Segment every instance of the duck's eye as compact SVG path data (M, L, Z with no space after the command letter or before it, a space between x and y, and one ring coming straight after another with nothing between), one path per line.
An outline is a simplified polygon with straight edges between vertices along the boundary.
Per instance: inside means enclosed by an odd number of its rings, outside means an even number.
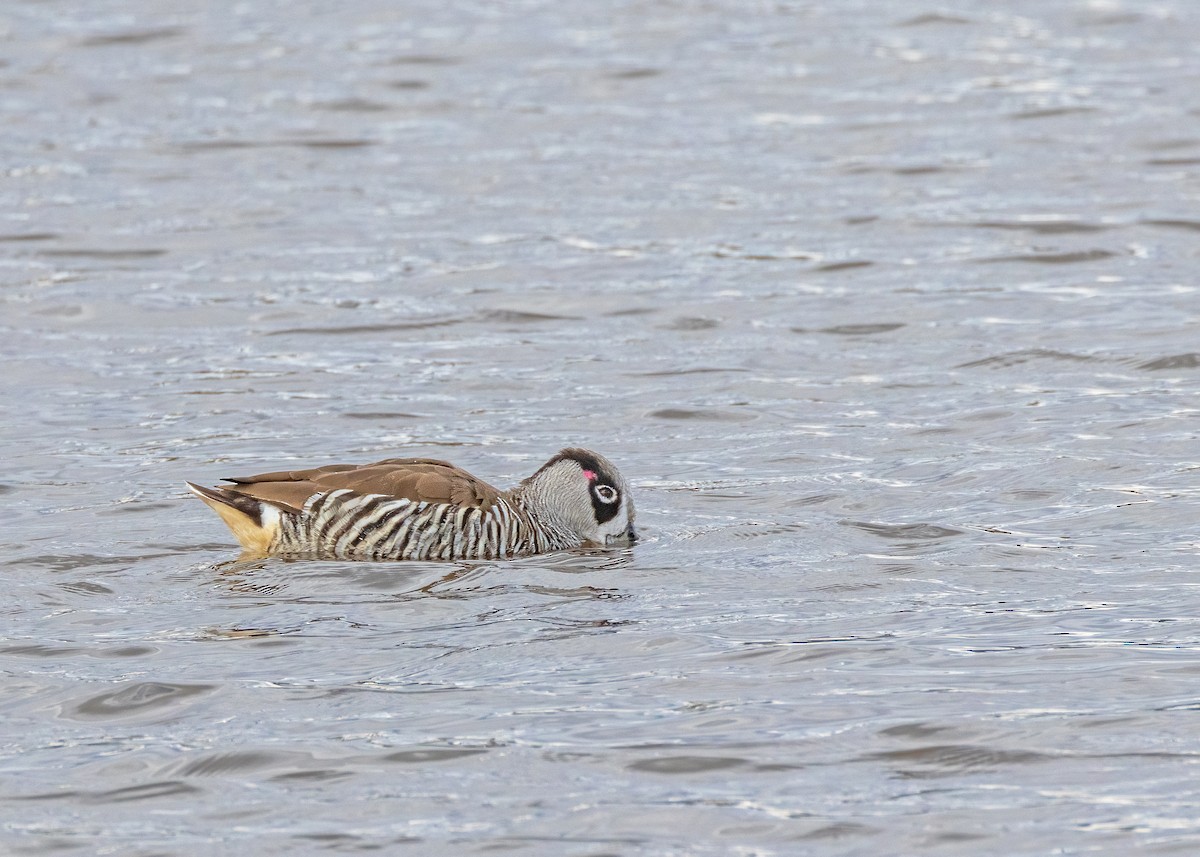
M593 489L594 494L602 503L609 504L616 502L619 496L617 490L610 486L606 485L596 485Z

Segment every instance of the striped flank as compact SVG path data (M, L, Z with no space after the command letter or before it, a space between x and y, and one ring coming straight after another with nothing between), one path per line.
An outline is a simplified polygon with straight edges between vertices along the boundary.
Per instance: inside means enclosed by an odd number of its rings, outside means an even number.
M299 513L283 515L273 549L277 553L318 554L342 558L393 560L501 559L529 552L541 552L574 546L575 542L568 534L554 532L535 526L522 504L501 500L486 510L440 503L415 502L341 489L312 496Z

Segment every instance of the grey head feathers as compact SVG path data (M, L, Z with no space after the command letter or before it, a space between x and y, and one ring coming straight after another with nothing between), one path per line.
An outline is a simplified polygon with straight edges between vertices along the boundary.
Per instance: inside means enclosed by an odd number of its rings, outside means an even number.
M533 514L537 517L566 527L582 541L602 545L623 539L631 540L636 536L633 527L635 509L628 485L616 467L607 459L597 453L581 448L567 448L562 450L516 488L513 493L524 498Z

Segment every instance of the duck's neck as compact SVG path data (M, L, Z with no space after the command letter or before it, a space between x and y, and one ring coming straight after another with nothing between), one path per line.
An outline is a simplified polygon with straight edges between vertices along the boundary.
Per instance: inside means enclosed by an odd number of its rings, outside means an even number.
M577 546L580 541L553 508L551 504L544 502L535 486L525 483L501 494L501 498L516 515L518 531L528 543L522 547L535 552L541 552Z

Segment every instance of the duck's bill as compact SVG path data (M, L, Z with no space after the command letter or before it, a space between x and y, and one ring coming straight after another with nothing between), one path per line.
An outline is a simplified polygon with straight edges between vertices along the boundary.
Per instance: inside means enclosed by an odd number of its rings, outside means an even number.
M636 533L631 523L625 530L617 534L609 535L606 540L607 544L633 544L637 538Z

